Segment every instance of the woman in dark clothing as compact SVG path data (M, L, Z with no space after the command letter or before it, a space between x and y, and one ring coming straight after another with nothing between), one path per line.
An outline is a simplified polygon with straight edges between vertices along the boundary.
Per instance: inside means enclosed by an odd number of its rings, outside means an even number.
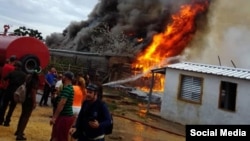
M23 104L22 102L22 110L17 127L17 129L15 133L16 137L16 140L26 140L26 138L24 136L24 131L31 115L32 111L35 109L36 105L36 96L39 84L39 78L38 73L40 73L36 70L33 70L35 71L31 74L27 75L26 82L26 98L24 102Z

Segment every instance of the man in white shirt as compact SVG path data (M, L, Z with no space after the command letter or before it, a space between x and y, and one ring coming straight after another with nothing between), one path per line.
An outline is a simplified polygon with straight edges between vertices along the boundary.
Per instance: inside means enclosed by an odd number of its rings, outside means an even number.
M60 93L61 89L62 91L63 85L62 78L62 74L58 74L57 79L57 81L55 85L55 90L52 94L51 99L51 101L53 105L53 114L57 106L57 97Z

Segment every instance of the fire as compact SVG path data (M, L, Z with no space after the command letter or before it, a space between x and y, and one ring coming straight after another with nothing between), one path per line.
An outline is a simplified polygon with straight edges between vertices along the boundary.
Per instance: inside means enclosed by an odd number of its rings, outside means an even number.
M208 1L202 1L204 2L199 1L201 2L195 2L191 4L182 5L179 12L173 15L172 16L172 22L166 26L164 32L154 35L153 39L151 43L144 51L139 54L138 55L136 61L132 64L133 68L141 68L143 73L150 71L153 67L161 67L160 62L167 58L179 55L184 50L187 45L191 40L195 32L195 20L197 16L201 13L205 12L207 10L209 3ZM160 81L164 79L159 77Z

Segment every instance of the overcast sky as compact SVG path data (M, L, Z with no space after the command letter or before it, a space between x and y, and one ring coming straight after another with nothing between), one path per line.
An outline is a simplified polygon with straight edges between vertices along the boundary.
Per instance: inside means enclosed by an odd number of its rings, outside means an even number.
M42 32L42 36L45 37L50 34L54 32L61 32L66 27L73 21L80 21L88 19L88 16L93 9L96 4L97 4L98 0L0 0L1 5L0 10L0 32L3 32L3 25L6 24L11 25L10 32L21 26L26 26L27 28L36 29Z

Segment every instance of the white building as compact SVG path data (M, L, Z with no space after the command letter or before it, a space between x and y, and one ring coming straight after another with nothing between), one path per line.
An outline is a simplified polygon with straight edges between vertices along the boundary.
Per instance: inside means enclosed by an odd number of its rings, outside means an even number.
M162 100L160 115L165 119L184 124L250 124L250 70L235 68L203 64L186 62L171 64L164 68L152 70L153 73L165 72L165 82L164 93Z

